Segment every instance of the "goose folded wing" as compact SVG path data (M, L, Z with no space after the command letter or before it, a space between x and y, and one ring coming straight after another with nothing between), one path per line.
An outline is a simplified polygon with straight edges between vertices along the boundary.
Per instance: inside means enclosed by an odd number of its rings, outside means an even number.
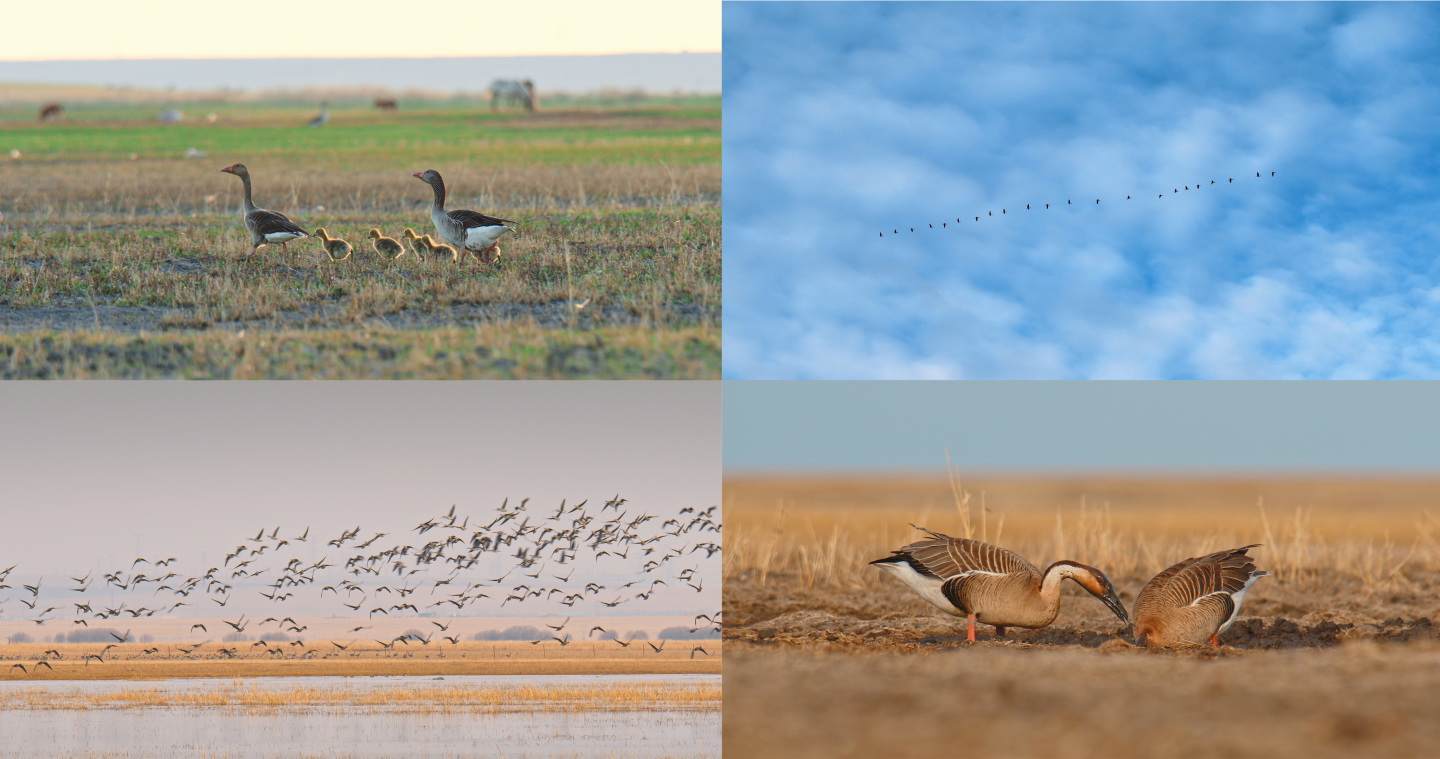
M1203 557L1187 559L1165 570L1150 581L1139 595L1145 598L1163 598L1172 606L1188 606L1211 594L1222 593L1227 595L1243 589L1255 567L1245 554L1251 546L1217 552Z
M309 236L304 230L282 214L275 212L261 209L257 209L247 214L247 219L259 235L265 235L285 233L300 236Z
M924 530L932 535L931 539L920 541L906 546L896 553L906 556L911 566L923 574L942 579L970 572L982 572L996 574L1028 573L1038 578L1041 574L1035 566L1019 555L1000 547L978 541L950 537Z
M454 210L448 212L448 216L461 224L466 229L495 226L503 226L517 222L490 216L482 213L466 210Z

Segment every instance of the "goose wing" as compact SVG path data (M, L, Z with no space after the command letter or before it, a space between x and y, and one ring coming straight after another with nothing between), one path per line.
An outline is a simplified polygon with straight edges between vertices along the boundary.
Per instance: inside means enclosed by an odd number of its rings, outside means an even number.
M246 214L246 219L254 231L261 236L279 233L285 233L294 234L301 237L308 236L308 233L285 216L280 213L263 209L256 209Z
M1257 544L1213 553L1202 557L1186 559L1170 567L1155 577L1143 588L1136 601L1137 612L1144 607L1152 605L1170 608L1198 605L1206 598L1215 594L1224 595L1228 600L1232 594L1244 589L1247 582L1255 572L1255 565L1245 553Z
M494 226L503 226L516 223L516 222L495 217L469 210L453 210L448 212L448 216L461 224L464 229Z
M982 572L998 574L1028 573L1038 580L1042 575L1036 567L1018 554L994 545L974 540L950 537L924 528L915 527L931 535L929 539L913 543L893 552L898 557L902 557L921 574L942 580L971 572Z

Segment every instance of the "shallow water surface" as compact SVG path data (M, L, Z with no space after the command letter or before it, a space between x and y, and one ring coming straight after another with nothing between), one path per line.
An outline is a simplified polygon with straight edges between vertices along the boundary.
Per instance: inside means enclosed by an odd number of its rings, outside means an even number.
M282 707L275 709L189 706L85 709L23 709L4 712L0 756L293 756L394 756L619 757L720 756L720 710L700 710L479 712L463 708L431 712L360 706ZM0 682L2 689L37 688L61 698L67 693L97 693L139 688L181 692L233 686L280 690L302 686L356 691L403 686L583 685L630 681L681 684L719 681L715 675L510 677L497 676L332 678L261 678L249 680L90 681Z

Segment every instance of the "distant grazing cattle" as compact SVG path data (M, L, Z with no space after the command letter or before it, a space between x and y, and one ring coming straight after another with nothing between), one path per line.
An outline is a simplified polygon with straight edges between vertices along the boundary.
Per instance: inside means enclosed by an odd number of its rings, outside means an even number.
M397 110L398 106L396 100L392 99L375 99L373 105L377 108L383 110L388 110L392 111Z
M490 86L491 101L492 111L497 109L502 103L521 105L528 111L534 112L539 105L535 95L533 81L527 80L494 80Z
M58 103L51 103L44 106L39 113L39 119L41 122L60 118L63 114L63 107Z

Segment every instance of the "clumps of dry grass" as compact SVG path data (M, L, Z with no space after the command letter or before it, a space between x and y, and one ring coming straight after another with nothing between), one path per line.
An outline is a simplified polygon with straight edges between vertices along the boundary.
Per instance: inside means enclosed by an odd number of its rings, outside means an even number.
M274 690L238 680L226 685L200 690L176 690L136 687L106 692L58 691L37 687L0 691L0 710L16 709L49 710L124 709L168 707L212 708L217 707L264 710L299 707L363 707L425 712L438 711L494 712L499 711L569 711L719 710L721 703L720 683L685 683L645 682L586 685L516 685L512 686L432 685L368 689L299 686Z
M1251 555L1274 576L1252 593L1252 600L1271 596L1286 604L1351 604L1380 614L1403 599L1424 597L1434 569L1440 566L1440 522L1420 508L1439 486L1402 505L1364 511L1328 502L1323 509L1284 496L1298 489L1284 483L1260 484L1253 492L1272 492L1287 502L1283 519L1273 516L1274 509L1253 495L1248 508L1232 502L1207 509L1175 508L1166 503L1165 482L1153 481L1140 505L1115 508L1104 494L1137 489L1133 482L1050 480L1051 503L1041 506L1027 495L1025 507L1011 508L1007 500L966 488L954 473L945 480L924 484L857 480L809 483L755 480L726 482L727 537L723 568L728 595L731 583L809 591L880 591L886 580L867 563L919 537L910 523L950 534L998 543L1042 566L1064 557L1102 568L1117 582L1138 587L1159 571L1182 559L1250 543L1264 544ZM1176 480L1169 488L1207 488L1204 483ZM1353 525L1357 513L1377 523L1360 530ZM1385 481L1369 483L1384 501ZM913 491L908 499L895 491Z

